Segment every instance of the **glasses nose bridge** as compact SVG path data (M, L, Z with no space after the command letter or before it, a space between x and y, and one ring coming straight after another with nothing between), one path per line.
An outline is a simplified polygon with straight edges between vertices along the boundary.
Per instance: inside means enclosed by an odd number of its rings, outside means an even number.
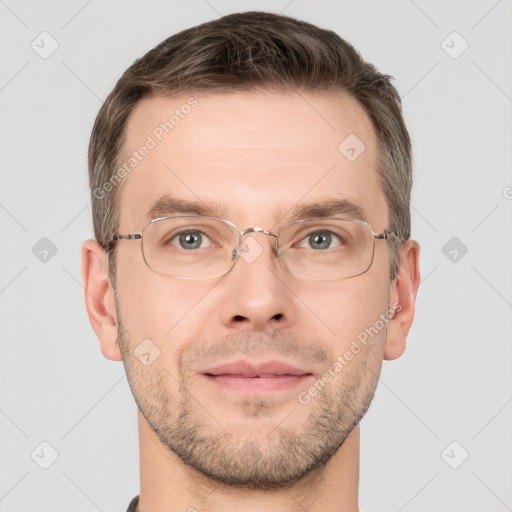
M256 226L256 227L247 228L238 232L240 232L240 239L242 239L247 233L256 232L262 233L271 236L278 238L279 234L264 229Z
M264 229L256 226L254 227L247 228L243 230L236 228L238 232L239 236L239 243L235 249L232 253L232 258L233 266L237 261L241 255L243 240L244 242L244 236L249 233L262 233L274 237L278 239L279 238L279 234Z

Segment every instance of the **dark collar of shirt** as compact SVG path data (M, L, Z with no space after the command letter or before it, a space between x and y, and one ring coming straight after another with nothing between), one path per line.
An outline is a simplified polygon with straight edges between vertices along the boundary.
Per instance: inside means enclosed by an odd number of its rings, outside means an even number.
M138 509L139 495L138 495L132 499L126 512L138 512Z

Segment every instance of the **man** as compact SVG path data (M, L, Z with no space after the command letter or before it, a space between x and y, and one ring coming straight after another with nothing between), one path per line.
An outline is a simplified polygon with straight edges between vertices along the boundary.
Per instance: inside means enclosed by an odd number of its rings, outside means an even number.
M410 238L411 146L401 113L400 99L391 82L334 33L288 17L259 12L233 14L181 32L158 45L124 73L98 114L90 140L89 161L95 239L84 242L82 254L87 311L105 358L122 361L137 405L140 441L140 494L131 501L129 511L358 511L359 425L373 398L383 361L401 356L412 321L419 278L419 245Z

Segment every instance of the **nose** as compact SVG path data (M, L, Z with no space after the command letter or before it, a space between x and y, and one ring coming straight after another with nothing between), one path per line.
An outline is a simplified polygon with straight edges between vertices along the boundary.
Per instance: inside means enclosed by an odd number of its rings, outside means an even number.
M294 322L295 308L294 295L290 288L292 276L287 272L282 262L278 257L275 245L275 239L264 234L255 232L245 235L238 260L229 273L224 276L222 285L221 315L223 324L230 328L257 331L286 328Z

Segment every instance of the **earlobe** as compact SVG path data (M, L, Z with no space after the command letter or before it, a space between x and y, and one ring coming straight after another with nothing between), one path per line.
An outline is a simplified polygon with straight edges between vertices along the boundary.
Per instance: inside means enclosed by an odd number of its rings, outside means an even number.
M108 359L117 361L122 360L118 339L117 322L113 290L104 266L105 262L106 252L96 240L89 239L82 245L82 279L85 292L85 300L87 312L91 325L99 340L102 353Z
M400 249L400 267L398 275L391 284L390 299L390 309L395 311L388 323L384 359L389 360L396 359L402 355L406 347L406 339L412 324L414 318L416 298L420 281L419 256L420 248L418 243L412 239L404 243Z

